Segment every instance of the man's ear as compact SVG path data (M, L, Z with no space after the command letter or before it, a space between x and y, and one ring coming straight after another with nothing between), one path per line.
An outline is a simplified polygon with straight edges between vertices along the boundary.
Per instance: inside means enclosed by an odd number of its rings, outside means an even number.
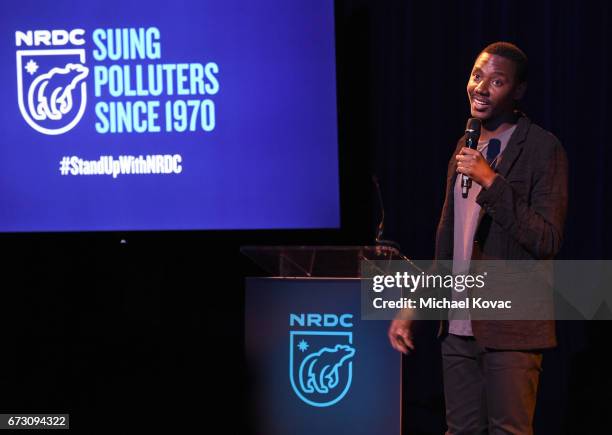
M523 100L522 99L527 89L527 82L521 82L516 88L514 92L513 99L517 101Z

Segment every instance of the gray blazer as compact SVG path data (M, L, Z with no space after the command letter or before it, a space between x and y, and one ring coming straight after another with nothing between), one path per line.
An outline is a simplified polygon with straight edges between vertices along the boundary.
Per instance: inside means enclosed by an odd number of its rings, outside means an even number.
M561 144L555 136L533 123L521 113L513 133L496 168L498 175L489 189L483 189L475 199L482 208L475 237L476 250L483 259L518 260L551 259L558 253L562 242L568 195L567 190L568 170L566 154ZM556 343L554 320L534 320L508 321L473 320L472 325L474 336L481 345L496 349L540 349L554 347ZM453 191L457 174L455 156L465 144L465 137L461 137L448 165L445 200L437 230L435 260L453 260L453 222L454 218ZM446 320L441 324L439 335L445 334L448 326Z

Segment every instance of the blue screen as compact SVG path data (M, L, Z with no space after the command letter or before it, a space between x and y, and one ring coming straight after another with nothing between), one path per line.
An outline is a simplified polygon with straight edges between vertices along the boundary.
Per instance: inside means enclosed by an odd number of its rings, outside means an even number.
M44 1L20 0L4 6L0 19L1 93L4 97L0 115L0 232L220 229L329 228L339 226L339 206L333 0L117 1Z

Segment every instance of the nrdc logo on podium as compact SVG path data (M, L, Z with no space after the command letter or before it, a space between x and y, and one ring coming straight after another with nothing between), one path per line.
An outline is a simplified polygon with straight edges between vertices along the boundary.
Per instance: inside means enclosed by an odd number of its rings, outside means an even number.
M85 48L66 48L66 46L84 46L84 29L69 30L53 30L17 31L15 35L16 47L27 47L27 49L17 49L16 55L18 104L23 118L34 130L47 135L59 135L71 130L81 119L85 111L87 99L86 78L90 71L86 65Z
M353 344L352 320L353 314L345 314L339 315L333 314L303 313L301 314L290 314L289 319L290 327L299 329L290 330L289 376L291 384L295 393L303 402L315 407L328 407L334 405L344 398L351 387L353 371L353 359L355 355L355 348Z

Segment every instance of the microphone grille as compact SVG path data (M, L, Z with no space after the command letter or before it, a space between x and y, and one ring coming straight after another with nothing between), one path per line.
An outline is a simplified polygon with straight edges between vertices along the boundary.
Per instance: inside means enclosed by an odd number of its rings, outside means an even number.
M475 135L480 135L481 127L481 121L477 118L469 118L466 125L466 133L469 133Z

